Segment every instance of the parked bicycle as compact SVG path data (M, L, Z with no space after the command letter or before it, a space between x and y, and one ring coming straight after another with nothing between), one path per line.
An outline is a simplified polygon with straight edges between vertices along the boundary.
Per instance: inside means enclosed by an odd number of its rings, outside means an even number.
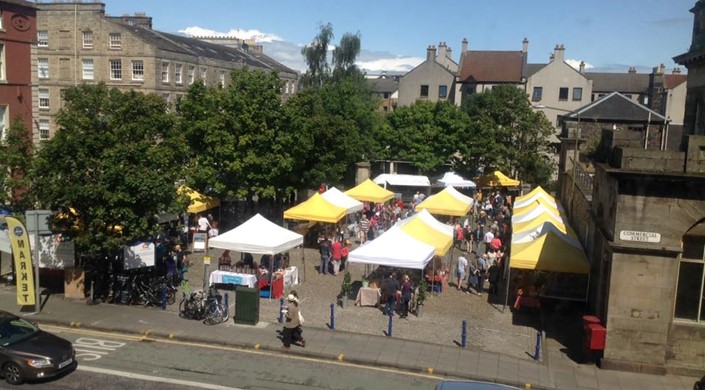
M205 314L204 323L208 325L213 325L225 322L229 317L227 310L223 302L223 297L215 287L211 287L205 302Z
M201 320L208 325L213 325L225 322L229 319L229 315L223 301L223 297L216 288L210 287L207 293L203 291L197 291L189 294L183 293L182 298L179 304L179 317L196 320Z

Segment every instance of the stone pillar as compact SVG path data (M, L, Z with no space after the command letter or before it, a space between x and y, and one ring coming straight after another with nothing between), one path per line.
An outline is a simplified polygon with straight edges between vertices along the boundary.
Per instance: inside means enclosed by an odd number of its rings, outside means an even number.
M356 162L356 175L355 184L357 185L361 183L370 178L371 169L371 165L368 161Z

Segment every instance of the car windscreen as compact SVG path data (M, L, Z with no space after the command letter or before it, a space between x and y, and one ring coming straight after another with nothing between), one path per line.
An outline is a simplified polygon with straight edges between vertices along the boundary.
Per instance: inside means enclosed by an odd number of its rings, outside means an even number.
M31 336L37 332L38 328L32 324L20 318L16 318L7 320L0 323L0 346L6 347L15 343L23 340Z

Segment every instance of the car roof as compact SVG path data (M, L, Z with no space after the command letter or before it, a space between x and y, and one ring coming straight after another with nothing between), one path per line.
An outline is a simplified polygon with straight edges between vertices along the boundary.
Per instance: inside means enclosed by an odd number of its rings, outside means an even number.
M521 390L512 386L488 382L476 381L469 380L471 381L442 381L436 386L436 390Z
M4 322L18 318L16 315L5 311L0 310L0 322Z

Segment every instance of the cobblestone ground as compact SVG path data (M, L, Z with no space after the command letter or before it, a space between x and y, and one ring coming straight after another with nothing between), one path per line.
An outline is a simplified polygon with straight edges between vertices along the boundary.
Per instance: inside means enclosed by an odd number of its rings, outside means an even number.
M535 330L524 317L513 315L507 306L503 313L503 298L497 300L502 303L490 303L485 293L482 297L456 290L453 282L450 288L438 295L429 295L421 319L411 314L406 320L394 316L393 337L449 345L461 345L461 322L466 319L468 326L467 344L469 349L476 348L524 358L533 353L536 341ZM306 322L304 327L327 328L330 321L330 303L336 303L343 277L342 273L337 276L324 276L317 273L319 259L317 250L305 249L305 276L301 249L290 250L291 264L299 268L300 284L295 288L301 299L301 306ZM354 299L350 299L346 310L336 305L335 330L382 335L388 330L388 317L375 307L354 307ZM200 288L203 282L203 253L194 253L189 256L192 263L188 276L192 288ZM261 299L260 321L276 322L279 315L279 300ZM361 280L365 266L354 264L349 268L353 282ZM208 272L217 267L217 259L222 251L213 249L209 254L213 260ZM239 258L239 253L230 253L234 260Z

